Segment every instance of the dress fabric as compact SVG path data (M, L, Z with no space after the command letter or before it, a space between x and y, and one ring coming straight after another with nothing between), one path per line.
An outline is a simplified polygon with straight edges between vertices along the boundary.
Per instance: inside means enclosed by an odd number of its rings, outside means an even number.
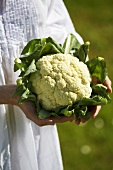
M49 36L53 37L57 42L62 43L68 34L68 33L72 33L77 36L79 41L82 42L82 38L77 34L74 28L67 11L62 0L0 0L0 85L10 84L14 84L17 78L18 74L13 72L14 60L15 58L20 56L21 50L25 46L27 42L34 38L48 37ZM62 159L60 151L60 146L57 131L56 125L52 126L48 126L40 127L36 125L32 122L26 118L24 114L18 107L10 105L0 105L0 170L59 170L63 170Z

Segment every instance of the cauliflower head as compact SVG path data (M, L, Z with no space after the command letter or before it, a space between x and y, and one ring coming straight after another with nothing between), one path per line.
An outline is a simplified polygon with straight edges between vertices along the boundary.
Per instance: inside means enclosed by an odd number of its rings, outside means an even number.
M57 108L64 106L70 105L84 97L88 98L91 96L92 88L90 87L91 79L89 71L87 67L87 65L82 62L79 61L79 59L69 54L53 54L55 55L50 55L44 56L38 60L36 64L37 68L37 72L31 74L30 80L32 84L33 91L37 94L37 98L41 104L44 109L49 110L53 110L53 111Z

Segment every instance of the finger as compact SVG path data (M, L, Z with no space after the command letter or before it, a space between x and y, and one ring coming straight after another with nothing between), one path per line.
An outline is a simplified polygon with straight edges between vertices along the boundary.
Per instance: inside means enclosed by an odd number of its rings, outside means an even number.
M54 122L47 119L46 121L46 119L42 120L36 119L32 121L39 126L43 127L42 126L50 125L54 125L55 123Z
M78 125L79 125L81 121L80 118L76 120L75 119L75 123Z
M48 119L39 119L37 114L36 113L32 114L34 113L28 113L30 114L27 113L26 117L35 123L36 125L41 126L49 125L53 125L54 123L52 120Z
M98 114L101 109L101 106L95 106L92 111L92 118L95 118Z
M107 76L104 82L105 87L106 86L109 93L112 93L112 86L111 88L112 83L108 76Z
M63 123L68 121L72 122L74 119L74 115L73 115L69 117L63 116L59 118L57 117L52 117L44 119L41 120L37 118L38 119L34 118L36 119L33 119L34 123L35 123L40 126L51 125L53 125L57 123Z
M55 117L52 117L52 119L49 119L55 123L61 123L69 121L72 122L74 119L74 115L70 116L63 116L59 118Z
M81 118L81 122L84 123L89 119L87 119Z
M55 124L54 120L50 119L48 119L45 124L46 125L54 125Z

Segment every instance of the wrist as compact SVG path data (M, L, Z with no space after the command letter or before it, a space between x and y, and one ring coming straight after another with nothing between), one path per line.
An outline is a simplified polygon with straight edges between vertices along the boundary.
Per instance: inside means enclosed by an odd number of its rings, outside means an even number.
M15 91L17 86L15 85L4 85L0 86L0 104L7 104L18 105L18 101L19 97L18 96L14 96Z

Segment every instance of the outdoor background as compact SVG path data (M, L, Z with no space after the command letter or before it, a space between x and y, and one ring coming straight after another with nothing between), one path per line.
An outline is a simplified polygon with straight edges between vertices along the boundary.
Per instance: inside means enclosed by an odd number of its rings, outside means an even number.
M64 166L64 170L113 170L113 102L112 103L103 107L99 115L95 119L91 119L85 124L76 125L72 123L57 124L58 129L61 146L63 160ZM93 0L95 1L89 0L64 0L65 3L69 12L75 27L76 31L83 37L84 41L90 41L91 44L90 47L89 57L99 56L104 57L107 63L107 67L109 74L110 79L111 79L113 83L113 0ZM109 96L111 96L113 100L113 94Z

